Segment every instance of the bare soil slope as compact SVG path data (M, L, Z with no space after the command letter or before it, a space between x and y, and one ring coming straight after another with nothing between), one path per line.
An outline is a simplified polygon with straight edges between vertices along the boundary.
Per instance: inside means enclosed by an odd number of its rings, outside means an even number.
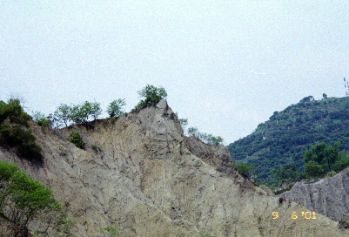
M305 210L302 206L268 195L266 191L255 186L228 166L229 158L228 152L222 147L207 146L199 141L184 136L177 118L164 100L155 107L149 107L116 120L96 121L94 128L74 127L54 132L33 126L34 131L43 150L45 159L43 167L35 166L7 151L0 149L0 159L15 162L30 175L51 187L56 197L65 205L74 223L72 231L74 237L94 237L103 236L102 229L108 226L118 227L122 236L135 236L160 237L183 236L193 237L208 234L215 236L259 237L264 236L314 236L318 237L339 236L349 236L349 233L338 229L338 223L318 214L317 220L290 219L291 213ZM66 138L73 129L79 131L87 144L87 150L82 150L69 143ZM279 211L281 218L272 221L271 215L272 211Z

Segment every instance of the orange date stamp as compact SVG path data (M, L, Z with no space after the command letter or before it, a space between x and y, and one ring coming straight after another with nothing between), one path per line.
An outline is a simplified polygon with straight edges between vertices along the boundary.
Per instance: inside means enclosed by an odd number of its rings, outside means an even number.
M307 211L303 211L299 212L293 211L295 212L292 212L289 218L292 220L302 219L307 220L315 220L317 219L316 212ZM280 218L281 217L279 212L275 211L271 213L272 220L276 220Z

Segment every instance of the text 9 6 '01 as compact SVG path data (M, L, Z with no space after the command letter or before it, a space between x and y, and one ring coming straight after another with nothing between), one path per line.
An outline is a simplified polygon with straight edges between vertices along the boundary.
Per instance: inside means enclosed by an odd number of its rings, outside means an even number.
M290 218L292 220L302 219L307 220L315 220L317 219L316 214L315 212L305 211L297 212L295 211L291 213ZM272 213L272 219L275 220L279 219L281 217L279 212L275 211L273 212Z

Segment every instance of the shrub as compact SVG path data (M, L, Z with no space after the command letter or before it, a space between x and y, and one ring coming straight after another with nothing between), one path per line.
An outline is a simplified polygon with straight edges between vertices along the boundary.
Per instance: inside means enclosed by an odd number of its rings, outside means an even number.
M43 113L39 112L34 112L32 116L34 122L36 122L39 126L46 127L50 127L51 123L47 116L46 117Z
M42 232L47 233L50 228L52 230L60 226L61 220L66 217L62 211L61 206L55 199L51 191L40 183L34 180L23 172L18 169L15 165L2 161L0 161L0 210L1 216L10 222L14 230L13 236L24 236L28 231L28 226L32 220L39 223L43 227Z
M0 100L0 124L4 122L8 118L9 122L14 123L28 127L28 121L30 120L30 116L26 113L24 111L18 99L11 99L6 103Z
M36 144L36 140L34 136L30 130L24 129L18 126L2 125L0 128L0 145L10 148L15 148L17 155L32 161L37 161L42 162L42 157L41 150L40 146Z
M306 163L305 164L305 174L307 178L318 177L319 177L323 176L325 172L322 166L316 162L314 161L310 161Z
M133 112L137 112L146 107L147 107L147 105L145 101L143 100L142 100L134 107L135 108L130 111Z
M139 92L139 95L144 98L144 101L148 104L157 104L161 99L166 98L167 94L167 93L163 87L156 87L152 85L147 85L146 87Z
M246 177L249 177L250 176L253 169L252 165L246 163L238 162L240 163L235 162L237 163L233 164L233 168L234 168L242 175Z
M141 96L142 99L141 100L135 107L132 111L135 112L139 111L144 108L148 106L155 105L162 99L167 97L167 93L165 89L162 87L158 87L151 85L145 85L147 86L137 93Z
M85 143L78 132L71 132L69 136L69 141L75 145L77 147L81 149L84 149L85 147Z
M26 113L24 111L18 99L11 99L6 103L0 100L0 144L2 147L15 149L16 154L21 157L33 161L41 163L42 159L41 149L39 145L37 145L35 137L30 130L28 121L30 120L30 116Z

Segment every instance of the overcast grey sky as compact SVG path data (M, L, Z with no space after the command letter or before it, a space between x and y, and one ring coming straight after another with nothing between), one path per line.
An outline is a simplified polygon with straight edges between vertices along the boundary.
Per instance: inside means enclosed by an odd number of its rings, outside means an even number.
M100 101L104 107L115 98L125 98L130 110L139 100L137 93L147 83L164 86L169 94L168 99L170 106L182 117L188 118L191 126L197 126L201 131L223 136L227 144L252 132L260 122L267 120L274 111L278 111L308 95L320 98L323 92L336 97L344 96L343 77L349 75L349 1L247 1L206 1L202 0L192 1L144 1L97 0L89 1L72 0L62 1L0 0L0 99L7 99L10 95L23 97L28 110L39 110L46 113L52 112L59 103L77 103L86 100Z

